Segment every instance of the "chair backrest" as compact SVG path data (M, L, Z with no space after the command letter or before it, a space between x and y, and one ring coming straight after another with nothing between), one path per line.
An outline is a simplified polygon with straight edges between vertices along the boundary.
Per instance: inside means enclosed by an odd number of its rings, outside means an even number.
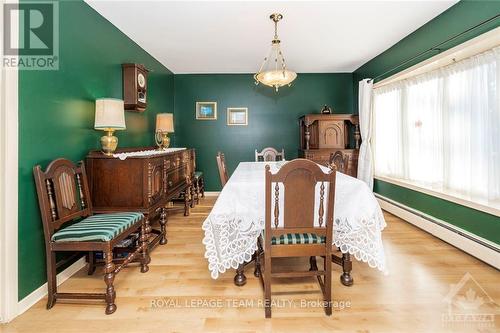
M336 170L345 174L347 173L348 165L349 161L348 159L348 155L344 154L340 151L336 151L335 153L331 153L330 155L329 162L329 166L331 169L334 165L336 168Z
M258 162L279 161L285 160L285 155L283 147L280 153L279 151L274 148L270 147L266 147L259 153L256 149L255 152L255 161Z
M40 165L36 165L33 169L39 204L46 240L50 240L51 235L64 224L75 219L92 215L92 206L84 164L81 160L77 166L69 160L60 158L53 161L49 164L45 171L42 171Z
M335 170L326 173L314 162L304 159L296 159L283 165L276 174L272 174L268 165L266 167L265 187L266 193L266 214L265 218L266 242L271 238L266 236L290 233L315 233L319 235L324 235L331 244L335 188ZM317 205L318 223L315 227L315 209ZM279 227L279 216L283 215L283 226ZM283 212L280 211L280 197L283 197ZM316 205L316 191L317 187L319 192L318 199L320 203ZM280 194L280 182L285 192Z
M220 152L218 152L216 156L216 158L218 169L220 179L222 187L224 187L228 180L229 179L225 162L225 158L224 153Z

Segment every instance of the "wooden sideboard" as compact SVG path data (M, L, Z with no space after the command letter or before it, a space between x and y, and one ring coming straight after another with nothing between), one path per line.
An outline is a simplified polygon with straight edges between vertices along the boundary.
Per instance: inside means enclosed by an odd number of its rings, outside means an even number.
M147 156L130 156L123 160L105 155L99 151L90 151L86 159L86 164L91 195L93 203L93 208L96 213L102 213L122 211L139 211L146 215L152 226L158 220L160 229L153 228L152 233L156 236L150 240L150 248L167 242L166 228L167 218L167 211L166 207L170 200L185 190L187 202L191 191L191 181L194 177L195 165L195 149L186 149L177 151ZM125 149L118 150L117 153L145 150L155 150L154 146L145 148ZM186 201L187 210L189 206Z
M359 123L359 119L357 115L343 114L310 114L302 116L299 120L301 147L299 150L299 157L309 159L323 165L328 165L330 154L340 151L348 157L347 174L356 177L360 142Z

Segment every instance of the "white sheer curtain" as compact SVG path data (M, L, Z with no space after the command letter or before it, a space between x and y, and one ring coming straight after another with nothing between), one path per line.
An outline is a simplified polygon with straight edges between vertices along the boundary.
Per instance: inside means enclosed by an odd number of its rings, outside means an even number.
M359 82L359 88L358 92L359 98L359 122L361 138L362 142L360 148L358 160L358 164L357 177L366 183L371 190L373 187L373 160L371 147L373 108L372 110L372 105L373 81L369 79L365 79Z
M440 69L409 79L393 83L374 90L374 150L376 175L386 176L420 183L428 187L455 192L464 196L496 201L500 199L500 46L489 51Z

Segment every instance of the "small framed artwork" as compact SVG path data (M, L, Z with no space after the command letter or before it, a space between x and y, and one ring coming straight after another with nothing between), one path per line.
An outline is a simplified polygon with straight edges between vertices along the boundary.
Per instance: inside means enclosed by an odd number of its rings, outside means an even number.
M216 120L217 118L217 103L215 102L196 102L196 119L199 120Z
M248 124L248 108L240 107L229 107L231 108L227 108L227 125L238 126L247 126Z

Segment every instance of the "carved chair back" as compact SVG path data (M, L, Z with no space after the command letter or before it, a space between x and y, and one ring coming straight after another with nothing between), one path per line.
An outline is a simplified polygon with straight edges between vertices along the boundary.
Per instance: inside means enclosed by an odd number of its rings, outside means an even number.
M330 155L329 162L329 166L331 169L334 165L336 169L336 170L345 174L347 173L348 165L349 161L348 159L348 155L343 154L341 151L336 151L335 153L331 153Z
M229 179L226 166L224 153L220 152L218 152L216 156L217 163L219 175L222 187L224 187L228 180Z
M61 228L65 223L92 215L92 206L84 164L81 160L77 166L69 160L60 158L53 161L49 164L45 171L42 171L40 165L36 165L33 170L37 192L40 210L42 218L46 240L50 240L54 232Z
M332 244L332 235L335 188L335 172L324 173L316 163L305 159L296 159L287 163L275 174L270 173L270 167L266 166L265 188L266 192L265 238L266 246L269 250L271 242L271 236L279 237L281 235L289 233L311 233L321 236L325 236L327 246ZM283 211L280 211L280 196L283 196ZM283 218L283 226L278 222L281 214ZM316 202L316 191L319 191L318 202ZM315 221L316 211L317 213L317 225ZM279 190L283 188L283 193Z
M275 148L269 147L263 149L260 153L256 150L255 151L255 161L258 162L279 161L285 160L285 155L283 147L280 153Z

